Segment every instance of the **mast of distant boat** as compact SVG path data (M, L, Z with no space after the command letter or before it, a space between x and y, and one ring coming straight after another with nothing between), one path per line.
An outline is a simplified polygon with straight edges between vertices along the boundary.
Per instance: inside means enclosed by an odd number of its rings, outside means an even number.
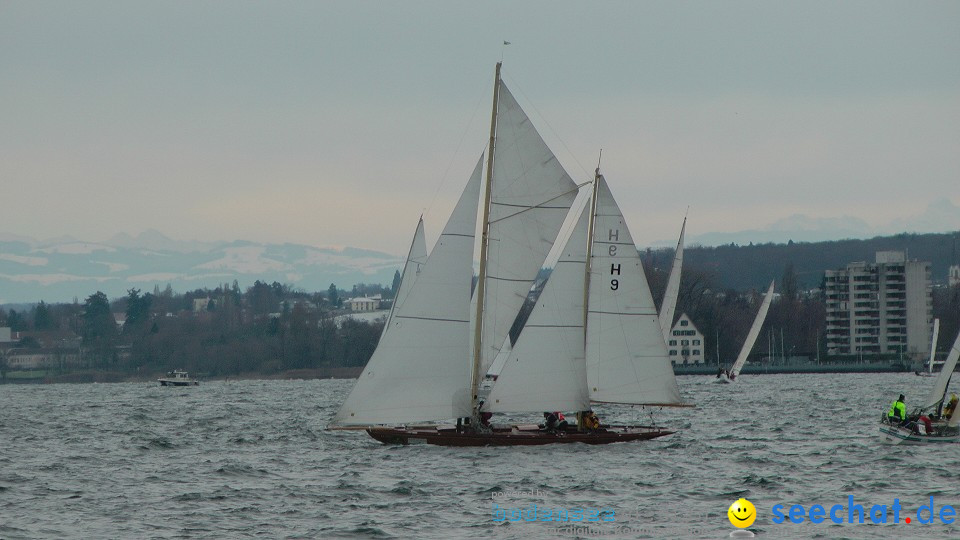
M486 272L489 228L489 222L494 156L494 151L496 140L497 114L502 61L496 64L490 134L483 208L481 241L479 257L478 279L476 289L477 304L475 318L472 377L471 382L472 410L475 417L478 413L478 392L480 380L481 350L482 350L481 335L483 320L484 293Z

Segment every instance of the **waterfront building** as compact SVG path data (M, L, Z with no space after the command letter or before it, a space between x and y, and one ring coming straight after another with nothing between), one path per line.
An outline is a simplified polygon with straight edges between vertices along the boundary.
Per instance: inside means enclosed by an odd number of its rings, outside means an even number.
M379 309L381 301L379 297L374 297L370 298L366 297L358 297L346 300L344 303L351 311L358 312L371 312Z
M871 356L882 355L900 355L913 361L921 360L929 351L932 321L932 302L930 262L908 261L903 252L885 251L876 253L876 263L856 262L848 264L845 269L825 271L826 321L827 354L834 355Z
M673 364L701 364L705 363L704 352L704 338L687 314L683 312L672 328L667 345L669 357Z

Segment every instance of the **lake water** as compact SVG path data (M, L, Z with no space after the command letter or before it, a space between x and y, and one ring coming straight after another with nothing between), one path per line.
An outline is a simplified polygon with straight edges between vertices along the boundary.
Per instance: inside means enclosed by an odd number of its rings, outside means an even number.
M0 386L0 538L623 538L724 538L736 531L727 518L727 508L741 496L755 504L758 517L750 529L760 538L940 538L960 536L959 525L942 523L939 512L946 504L960 510L960 444L937 447L888 446L879 442L876 419L900 392L906 393L908 409L924 395L933 381L910 374L745 376L735 385L710 384L711 376L678 377L684 397L699 408L658 410L624 407L598 408L602 421L647 422L652 411L658 423L680 429L677 434L651 441L598 446L572 445L501 448L447 448L423 445L383 446L361 432L325 431L327 423L353 384L351 380L206 382L191 388L167 388L148 383ZM773 523L776 504L826 507L844 505L836 514L845 523ZM513 510L528 518L532 506L556 515L599 512L612 523L510 522ZM888 524L847 524L849 496L868 513L873 505L886 505ZM917 510L933 496L935 523L917 523ZM899 524L892 523L894 499L900 500Z

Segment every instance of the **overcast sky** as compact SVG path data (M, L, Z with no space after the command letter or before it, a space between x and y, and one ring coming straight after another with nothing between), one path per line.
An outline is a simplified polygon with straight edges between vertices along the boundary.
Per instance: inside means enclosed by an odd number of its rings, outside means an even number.
M408 2L0 2L0 234L48 238L67 234L90 241L153 229L180 240L245 240L355 246L404 254L419 214L426 213L428 239L436 237L486 143L494 66L503 54L505 80L575 180L589 180L602 147L602 168L640 246L675 238L687 206L691 207L688 234L759 229L802 215L813 221L853 217L884 233L892 222L908 228L936 201L941 214L960 214L960 2L767 2L445 2Z

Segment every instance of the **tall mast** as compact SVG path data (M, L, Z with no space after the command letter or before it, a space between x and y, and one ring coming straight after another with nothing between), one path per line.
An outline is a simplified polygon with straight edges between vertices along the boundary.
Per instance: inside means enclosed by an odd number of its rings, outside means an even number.
M478 403L478 390L480 379L481 352L482 348L481 335L483 317L484 295L488 245L489 221L492 181L492 169L494 161L500 79L502 61L496 64L490 134L482 219L481 246L480 244L478 279L476 291L477 304L475 318L473 358L473 364L471 384L472 409L476 415Z
M597 198L599 186L599 164L595 171L595 177L593 183L591 200L590 205L590 216L588 222L588 226L585 267L584 294L584 299L583 304L584 308L584 343L586 343L588 313L589 309L589 303L590 277L592 266L592 252L597 205Z

